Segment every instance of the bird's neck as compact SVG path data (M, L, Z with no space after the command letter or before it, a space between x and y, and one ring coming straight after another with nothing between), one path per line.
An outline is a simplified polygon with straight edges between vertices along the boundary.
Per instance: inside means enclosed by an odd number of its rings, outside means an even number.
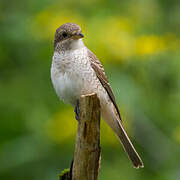
M82 39L77 39L79 40L73 40L71 44L70 45L70 49L74 50L79 49L84 47L84 44Z
M61 44L62 43L58 43L55 49L55 51L61 52L62 51L76 50L81 48L85 47L85 46L82 39L77 39L79 40L70 40L65 42Z

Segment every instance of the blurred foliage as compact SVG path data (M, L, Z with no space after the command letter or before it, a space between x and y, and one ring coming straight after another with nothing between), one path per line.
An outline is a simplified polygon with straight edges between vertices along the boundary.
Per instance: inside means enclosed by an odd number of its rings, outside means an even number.
M85 38L85 43L97 56L104 66L118 102L125 126L144 162L146 168L138 170L133 168L117 139L108 126L102 120L101 128L102 163L99 180L120 179L134 180L147 179L152 180L180 180L180 109L180 50L180 0L174 0L128 0L124 1L112 0L81 0L77 1L69 0L54 1L46 0L7 1L3 0L0 3L0 133L0 179L53 180L58 179L58 173L65 168L69 167L73 156L75 135L77 122L75 121L73 108L59 101L53 89L50 79L50 69L53 52L53 43L54 33L57 27L66 22L73 22L81 25Z

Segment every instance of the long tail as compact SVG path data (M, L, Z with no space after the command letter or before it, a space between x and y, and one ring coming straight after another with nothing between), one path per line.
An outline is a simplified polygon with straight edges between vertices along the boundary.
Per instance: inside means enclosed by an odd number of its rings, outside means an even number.
M114 107L110 108L107 105L105 109L103 107L102 111L102 115L103 119L107 122L107 124L111 127L118 137L121 143L129 158L132 162L135 168L144 167L144 165L140 157L136 151L127 134L122 125L121 121L118 116L116 112L114 111Z
M140 157L136 151L133 145L124 129L121 123L119 123L119 132L118 130L117 135L120 141L123 146L124 149L127 153L129 158L132 162L135 168L144 167L144 165Z

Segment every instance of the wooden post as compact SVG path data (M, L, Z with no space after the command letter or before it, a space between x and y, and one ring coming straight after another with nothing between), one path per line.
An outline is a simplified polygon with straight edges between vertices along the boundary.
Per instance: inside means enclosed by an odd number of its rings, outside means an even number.
M96 94L92 94L88 95L82 95L79 101L79 119L77 132L76 143L75 147L74 160L72 172L72 180L97 180L98 178L99 167L100 161L100 108L100 104L99 99L98 99Z

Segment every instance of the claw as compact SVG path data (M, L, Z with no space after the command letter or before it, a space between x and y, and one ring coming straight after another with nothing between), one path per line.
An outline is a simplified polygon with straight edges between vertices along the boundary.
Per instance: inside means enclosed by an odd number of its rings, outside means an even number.
M75 117L78 122L79 120L79 101L78 99L74 110L75 114Z

